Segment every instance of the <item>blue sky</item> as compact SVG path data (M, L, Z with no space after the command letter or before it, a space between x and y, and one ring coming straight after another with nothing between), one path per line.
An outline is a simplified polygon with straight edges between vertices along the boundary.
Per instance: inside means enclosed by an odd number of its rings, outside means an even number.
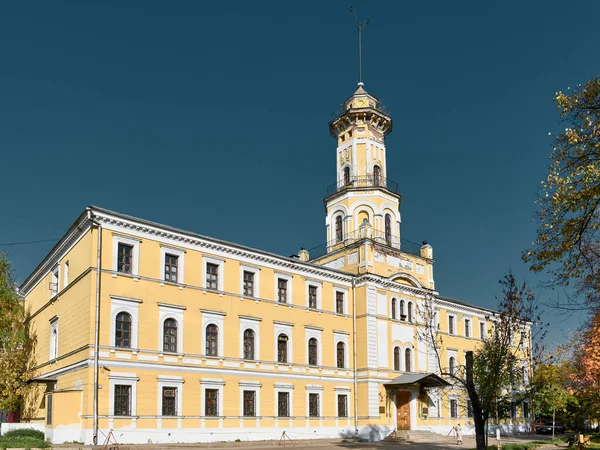
M185 2L6 2L0 5L0 162L3 194L0 199L0 244L60 237L86 205L92 204L285 255L325 242L323 198L327 186L335 181L335 143L326 128L335 108L356 89L356 33L347 1L337 1ZM520 261L520 253L534 238L535 193L545 174L552 133L564 127L553 104L553 94L600 74L598 15L600 3L590 2L508 2L355 2L359 15L371 19L364 36L364 78L366 90L379 97L392 113L395 131L387 138L389 178L398 182L402 196L402 237L418 242L426 240L434 246L436 287L444 295L492 308L496 305L497 281L509 268L536 288L538 281ZM52 247L52 242L3 247L14 263L18 280L23 280ZM566 329L578 325L579 313L566 320L564 313L547 315L553 324L552 340L561 339ZM547 301L565 293L538 289L540 300Z

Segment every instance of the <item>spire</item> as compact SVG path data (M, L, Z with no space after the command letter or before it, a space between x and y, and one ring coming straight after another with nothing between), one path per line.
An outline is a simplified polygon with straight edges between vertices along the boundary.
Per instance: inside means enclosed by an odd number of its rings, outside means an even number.
M357 28L358 38L358 86L360 91L364 85L362 78L362 32L369 22L369 20L365 19L361 22L358 18L356 12L351 5L350 12L354 15L355 23Z

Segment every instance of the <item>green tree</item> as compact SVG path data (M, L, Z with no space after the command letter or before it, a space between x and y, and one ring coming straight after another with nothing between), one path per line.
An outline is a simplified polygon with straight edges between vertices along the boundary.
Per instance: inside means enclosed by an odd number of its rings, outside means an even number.
M35 340L30 334L23 303L16 291L11 265L6 255L0 252L0 410L19 411L22 397L25 388L24 383L30 377L30 369L34 363L32 356Z
M486 449L486 426L490 418L498 417L498 405L503 399L506 392L523 381L521 367L529 369L532 353L528 331L534 321L539 322L539 316L533 317L538 312L534 294L527 287L525 283L519 285L510 271L499 282L502 289L498 312L491 315L489 319L494 325L488 335L474 352L466 352L465 365L453 370L441 363L439 349L443 348L443 337L439 332L436 322L435 302L429 301L419 313L425 325L418 331L419 337L436 356L440 374L456 387L466 390L471 402L476 435L477 450Z
M557 92L555 96L556 105L566 125L565 130L556 136L553 149L551 153L547 179L541 182L541 193L538 199L539 210L537 215L538 225L537 237L532 247L523 253L523 258L534 272L549 271L553 283L566 286L575 283L593 304L600 305L600 257L599 236L600 176L600 77L596 77L566 93Z

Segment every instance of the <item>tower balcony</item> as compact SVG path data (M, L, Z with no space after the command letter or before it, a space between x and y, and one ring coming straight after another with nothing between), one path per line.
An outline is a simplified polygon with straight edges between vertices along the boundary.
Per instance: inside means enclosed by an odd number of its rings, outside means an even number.
M333 240L308 250L311 261L315 261L329 254L334 253L355 245L367 239L373 242L374 244L412 255L422 257L421 245L415 242L372 229L367 231L363 228L340 236Z
M327 187L327 196L333 195L343 190L361 188L384 188L394 193L398 193L398 183L384 177L375 175L365 175L363 176L353 176L348 179L331 185Z

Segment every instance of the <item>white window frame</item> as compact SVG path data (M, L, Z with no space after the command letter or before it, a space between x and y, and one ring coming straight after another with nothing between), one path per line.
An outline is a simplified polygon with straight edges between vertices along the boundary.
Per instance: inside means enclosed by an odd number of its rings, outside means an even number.
M240 295L245 298L260 298L260 268L244 265L240 265ZM244 294L244 272L250 272L254 274L254 295L251 297Z
M322 310L322 282L311 280L306 280L305 288L306 308L313 310ZM316 308L309 308L309 290L310 286L316 287L317 291L317 297L316 302L317 300Z
M448 335L452 335L453 336L457 335L457 326L456 315L454 314L448 314ZM450 324L452 321L452 327L453 329L451 333L450 329Z
M472 326L473 322L471 317L464 317L463 321L464 333L465 337L470 338L472 337ZM468 329L468 335L467 332L467 323L469 324Z
M262 318L257 318L246 316L240 316L240 359L245 360L244 355L244 332L249 329L254 332L254 359L246 361L260 361L260 323L262 320Z
M138 305L143 302L142 300L119 296L111 295L111 328L110 344L112 348L126 351L129 350L138 350L138 330L139 318ZM116 347L116 341L115 337L116 331L116 316L122 312L129 313L132 319L131 328L131 348ZM178 324L178 331L179 329L179 322Z
M344 315L348 315L349 302L348 297L348 289L346 289L338 287L334 287L334 300L333 310L337 315L337 308L336 301L337 293L342 293L343 295L343 313Z
M484 320L483 322L480 318L479 323L480 340L485 340L487 337L487 324ZM483 330L484 334L482 336L481 333L482 328L481 325L483 325Z
M349 368L349 336L346 332L342 332L334 330L333 332L334 336L334 362L333 366L337 369L341 370ZM340 341L344 344L344 368L337 368L337 346Z
M183 354L184 320L184 311L187 307L182 306L158 303L159 309L159 354L165 353L163 349L164 335L164 321L170 318L177 321L177 354ZM170 353L172 352L165 352Z
M179 376L167 375L158 375L158 408L157 415L159 418L163 418L167 419L172 418L178 418L182 416L182 410L183 386L184 382L183 378ZM171 388L177 388L177 400L176 404L177 412L176 416L162 416L162 396L164 387Z
M313 385L309 384L305 386L306 394L306 412L305 417L309 420L314 420L323 419L323 410L322 406L323 402L323 397L324 389L322 385ZM319 402L318 409L319 407L319 412L318 416L314 417L310 417L310 393L315 394L319 394Z
M291 420L294 418L293 399L293 391L294 387L292 384L276 382L274 385L275 389L274 412L275 420ZM288 405L289 415L286 417L282 417L278 415L278 395L280 392L284 392L288 393L288 398L289 402Z
M293 337L292 328L295 324L274 321L274 336L275 340L274 351L275 358L274 359L276 364L287 364L291 365L293 361L293 348L292 341ZM283 363L277 362L278 354L278 338L280 334L284 334L288 336L287 353L287 362Z
M50 319L50 332L49 355L49 360L52 361L56 360L58 358L59 340L59 317L55 316ZM56 334L56 340L52 337Z
M203 378L200 380L201 388L201 414L202 418L212 419L221 418L224 416L223 411L223 388L226 383L222 379L216 378ZM218 417L211 416L206 418L206 395L205 393L206 389L214 389L218 390Z
M283 304L292 305L292 276L276 272L274 275L275 281L274 299L275 303L279 304ZM286 303L279 303L278 290L278 279L282 279L287 281L286 298Z
M127 237L120 235L113 234L113 271L119 275L126 276L139 276L139 254L140 240L131 237ZM132 270L131 274L124 273L122 272L118 272L118 248L119 242L133 247L132 256L133 259L132 264Z
M346 387L335 387L335 398L336 402L335 406L336 410L336 419L350 419L351 416L350 411L350 399L351 389ZM342 395L346 396L346 407L347 417L339 417L339 396Z
M51 282L50 291L50 296L53 297L58 294L61 289L59 284L60 282L60 268L58 264L57 264L51 269L50 273L51 275L51 279L50 284ZM52 286L55 286L55 289L52 288Z
M110 398L109 403L109 416L120 418L127 417L137 416L137 383L139 379L135 373L127 373L111 372L109 375L109 394ZM114 402L115 386L118 385L126 385L131 386L131 403L130 408L131 416L115 416L114 411ZM162 398L162 391L161 396Z
M224 352L224 318L227 313L216 311L200 310L202 315L202 336L201 340L202 344L201 351L201 356L209 358L223 358ZM218 331L218 352L217 356L212 356L206 355L206 329L211 324L217 325Z
M64 263L63 268L63 289L67 287L69 282L69 262L68 260Z
M173 283L172 281L167 281L165 278L165 270L164 272L166 255L168 254L177 257L177 284L184 284L184 258L186 251L169 246L161 245L160 272L160 277L158 278L164 282Z
M321 367L323 366L322 359L322 330L314 328L305 326L305 355L306 353L305 361L305 365L312 367L316 367L309 364L309 340L312 338L316 338L318 343L317 348L318 355L317 362L317 366Z
M217 289L220 293L224 291L224 268L225 260L203 255L203 260L202 265L203 269L202 276L202 285L204 289L209 289L207 286L207 264L209 263L217 265L218 269L217 274L218 278Z
M261 415L260 412L260 389L262 385L259 381L246 380L242 380L239 382L240 392L240 413L239 415L241 419L252 420L259 419ZM255 391L255 416L244 416L244 391Z

